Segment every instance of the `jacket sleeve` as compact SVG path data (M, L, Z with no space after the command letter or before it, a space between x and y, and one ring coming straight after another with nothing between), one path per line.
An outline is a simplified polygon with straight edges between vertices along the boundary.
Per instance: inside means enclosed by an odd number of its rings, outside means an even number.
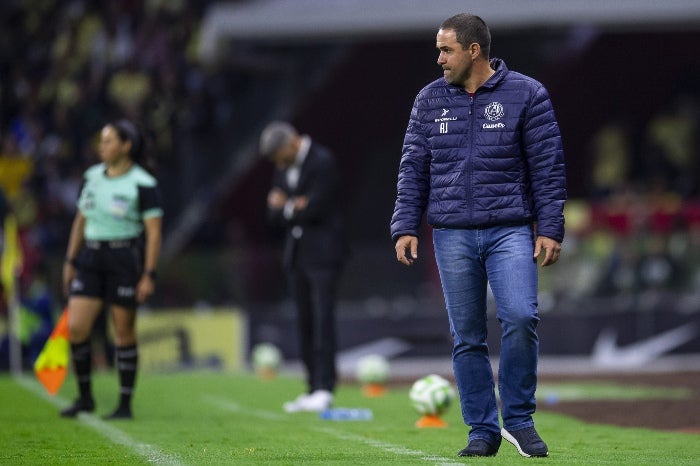
M402 148L402 155L399 168L397 187L397 197L394 210L390 224L391 239L395 241L401 236L406 235L419 236L419 230L421 222L428 200L430 188L430 153L427 142L424 127L419 118L419 112L416 104L419 98L416 98L409 121Z
M337 201L338 171L334 157L328 151L317 148L317 157L314 165L310 170L309 176L311 179L308 189L303 194L307 196L308 200L308 204L306 208L295 212L290 220L291 223L295 223L303 225L308 224L319 223L331 216L333 210L338 209Z
M267 219L270 225L274 227L287 227L287 222L283 214L283 209L273 209L268 206L267 209ZM283 182L284 176L284 171L276 169L273 175L271 190L277 188L283 190L288 196L289 193L285 183Z
M560 131L548 93L544 87L540 85L536 90L524 122L522 142L525 157L529 172L534 212L537 223L537 235L544 236L562 242L564 235L564 223L563 208L567 197L565 165Z

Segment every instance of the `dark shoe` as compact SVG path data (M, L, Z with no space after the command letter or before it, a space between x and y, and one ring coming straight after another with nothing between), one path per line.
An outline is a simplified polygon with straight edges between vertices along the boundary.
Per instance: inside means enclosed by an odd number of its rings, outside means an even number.
M72 418L77 416L81 412L93 412L95 407L93 399L85 399L79 398L70 407L66 408L60 412L61 417L68 417Z
M548 456L548 448L533 426L513 431L509 431L504 428L501 431L502 436L509 442L513 444L521 455L525 457L544 457Z
M458 453L458 456L463 457L471 457L478 456L483 457L496 455L500 446L501 441L500 437L495 445L490 443L484 439L474 439L468 442L468 445Z
M113 420L132 419L132 414L130 408L123 408L118 408L112 413L103 417L103 419L108 420Z

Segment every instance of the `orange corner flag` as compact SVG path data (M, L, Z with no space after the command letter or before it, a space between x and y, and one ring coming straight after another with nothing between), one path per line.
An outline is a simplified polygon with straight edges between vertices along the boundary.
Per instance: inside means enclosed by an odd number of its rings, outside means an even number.
M52 396L56 394L60 388L66 376L70 354L70 349L67 316L68 318L68 309L66 308L63 312L59 320L34 364L34 371L37 377L40 382Z

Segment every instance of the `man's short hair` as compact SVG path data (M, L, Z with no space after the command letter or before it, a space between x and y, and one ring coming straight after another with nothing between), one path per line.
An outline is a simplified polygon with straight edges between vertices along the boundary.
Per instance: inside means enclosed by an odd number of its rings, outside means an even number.
M455 31L456 41L461 44L463 49L467 49L471 43L479 43L484 58L488 59L490 55L491 35L488 27L482 18L472 14L462 13L453 16L444 21L440 27L442 30L450 29Z
M259 151L261 156L268 158L273 156L278 150L289 142L293 138L298 136L298 132L292 125L287 122L281 121L273 121L267 125L261 133L259 144Z

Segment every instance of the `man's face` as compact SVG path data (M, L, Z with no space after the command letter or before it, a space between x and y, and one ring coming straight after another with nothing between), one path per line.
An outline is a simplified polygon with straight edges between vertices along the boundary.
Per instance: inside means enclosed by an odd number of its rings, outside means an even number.
M472 67L472 59L468 50L464 50L461 44L457 42L455 31L451 29L440 29L437 34L436 41L436 47L439 51L439 56L437 61L438 65L442 67L445 80L449 83L455 85L464 85L471 73Z
M273 155L272 159L276 166L280 169L285 169L291 166L295 161L298 150L298 146L295 144L295 140L292 139L279 148Z

